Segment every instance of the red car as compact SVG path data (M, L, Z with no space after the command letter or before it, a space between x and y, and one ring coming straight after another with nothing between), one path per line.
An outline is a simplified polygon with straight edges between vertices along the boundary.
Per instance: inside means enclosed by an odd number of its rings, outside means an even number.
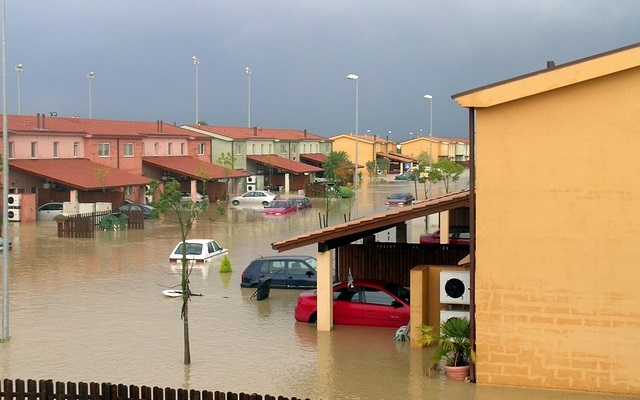
M380 280L354 280L351 285L346 282L335 284L333 288L333 312L334 324L341 325L350 325L384 327L391 327L398 328L409 323L410 315L410 290L397 284ZM302 322L314 323L317 319L317 290L310 290L300 293L295 312L295 320Z
M468 226L451 226L449 229L449 244L458 245L470 245L470 232ZM440 230L439 230L431 234L426 234L420 235L420 244L440 244Z
M293 201L287 200L273 200L267 205L263 208L263 214L279 215L283 215L289 213L297 211L297 206Z

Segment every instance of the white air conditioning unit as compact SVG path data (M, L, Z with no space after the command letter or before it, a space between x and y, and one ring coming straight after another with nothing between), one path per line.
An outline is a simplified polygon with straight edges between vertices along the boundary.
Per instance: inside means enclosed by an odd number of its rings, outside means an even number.
M9 209L7 210L8 214L8 221L13 221L17 222L21 221L21 210L19 209Z
M75 202L74 203L70 202L63 202L63 214L66 215L75 215L79 213L79 203Z
M13 193L8 195L8 200L7 200L9 208L14 207L16 208L21 207L21 194L17 194Z
M470 271L460 271L444 270L440 272L440 303L447 304L470 304Z
M97 212L108 211L112 211L112 203L110 202L96 202L95 205L95 211Z
M82 214L91 213L95 213L96 211L96 203L79 203L78 208L78 213Z
M256 185L254 184L248 184L247 187L247 191L252 191L256 190Z
M253 175L246 178L247 180L247 184L255 184L257 181L257 177L254 175Z
M461 318L465 318L469 319L470 317L470 312L467 310L448 310L444 309L440 311L440 324L452 318L456 317Z

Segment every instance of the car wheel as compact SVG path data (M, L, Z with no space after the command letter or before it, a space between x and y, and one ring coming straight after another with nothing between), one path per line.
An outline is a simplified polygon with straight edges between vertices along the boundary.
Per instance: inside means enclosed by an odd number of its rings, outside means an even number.
M317 313L313 313L309 318L309 323L317 323Z
M238 204L239 206L239 201L238 200L234 200L233 202L232 200L232 204L237 206Z
M263 206L266 206L270 203L265 201L263 202L262 203Z

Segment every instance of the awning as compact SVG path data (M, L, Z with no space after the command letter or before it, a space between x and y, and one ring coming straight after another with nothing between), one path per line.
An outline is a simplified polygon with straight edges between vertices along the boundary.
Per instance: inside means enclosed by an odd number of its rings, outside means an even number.
M85 191L112 188L116 188L132 186L142 186L150 183L152 179L114 168L86 159L48 159L44 160L9 160L9 168L16 170L48 180L64 186L70 189ZM104 176L104 181L100 183L100 176Z
M408 206L393 209L370 216L364 217L304 234L277 242L272 243L272 248L280 252L289 250L313 244L323 245L329 250L348 244L360 239L391 228L406 221L449 210L462 207L469 207L470 201L470 190L463 190L427 200Z
M305 161L310 162L314 165L320 166L326 161L327 157L327 155L320 153L308 153L306 154L300 154L300 159Z
M270 167L297 174L316 172L321 172L325 171L321 168L299 162L275 155L248 155L246 159L265 166Z
M251 175L243 170L228 169L218 165L196 159L189 156L150 156L142 158L143 164L166 170L179 175L186 176L192 179L203 180L202 172L204 171L209 179L245 178Z
M392 161L401 162L414 162L416 161L412 158L402 154L398 153L391 152L387 153L378 152L379 153L376 153L377 157L386 158Z

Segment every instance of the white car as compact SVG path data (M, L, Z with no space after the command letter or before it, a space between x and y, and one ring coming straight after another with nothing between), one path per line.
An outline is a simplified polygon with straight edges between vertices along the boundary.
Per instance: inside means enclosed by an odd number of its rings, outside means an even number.
M277 195L269 191L261 190L256 190L252 191L248 191L240 196L234 197L229 200L232 205L237 206L242 205L253 206L260 205L265 206L278 197Z
M57 202L51 202L41 205L43 206L38 207L36 214L36 219L41 220L53 220L55 216L63 214L63 203Z
M191 193L187 192L181 192L181 201L190 201L192 200ZM196 191L195 198L195 202L199 202L203 200L203 196L201 193L197 192Z
M203 262L210 261L215 257L219 256L228 252L228 250L219 245L214 239L190 239L185 241L186 251L186 259L189 261ZM183 244L181 240L176 246L169 257L170 261L181 262L183 255Z

